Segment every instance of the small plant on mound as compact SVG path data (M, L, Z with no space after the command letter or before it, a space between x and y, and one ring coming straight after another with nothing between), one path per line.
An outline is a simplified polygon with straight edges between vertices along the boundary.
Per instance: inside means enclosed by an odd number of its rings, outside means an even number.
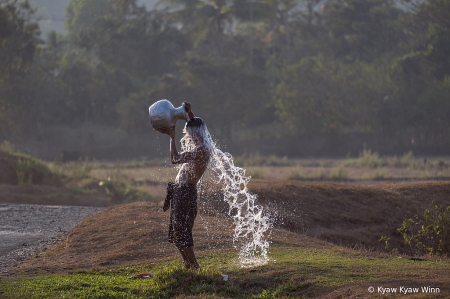
M416 216L412 218L404 220L402 226L397 231L403 235L405 244L411 247L412 251L414 247L421 254L427 253L433 255L444 255L450 258L450 207L440 206L432 204L429 209L425 209L422 217Z

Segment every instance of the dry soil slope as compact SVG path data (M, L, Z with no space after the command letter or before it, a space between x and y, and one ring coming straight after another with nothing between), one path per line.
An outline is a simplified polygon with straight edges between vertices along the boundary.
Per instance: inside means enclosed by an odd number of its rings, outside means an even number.
M84 221L72 229L65 241L38 258L29 261L20 266L19 273L56 272L71 270L90 269L99 267L149 263L179 255L174 245L167 241L169 215L167 211L162 213L160 205L153 203L140 202L110 207L104 211L85 219ZM213 249L227 249L232 248L232 220L224 217L215 217L199 214L197 217L193 232L196 252ZM331 244L311 238L282 230L277 230L272 239L275 243L284 244L294 244L301 246L319 248L331 248Z
M265 180L252 180L249 186L251 190L259 195L258 202L277 214L275 225L278 229L270 235L275 243L293 244L309 247L331 247L335 245L311 237L318 237L336 244L340 243L349 245L360 244L367 246L383 247L379 240L381 235L393 236L393 244L401 247L401 238L395 231L405 217L419 213L422 207L427 207L431 201L441 204L450 204L450 182L430 182L399 184L385 184L367 187L333 183ZM147 263L178 255L175 246L167 242L168 222L169 213L161 211L160 204L142 202L110 207L104 211L86 219L72 230L67 237L66 241L40 258L33 260L22 266L22 271L28 272L45 271L60 271L139 263ZM211 216L199 212L194 229L194 239L196 252L211 249L232 248L232 220L218 214Z
M382 235L391 237L391 245L405 251L402 238L395 230L401 226L404 219L421 214L423 208L429 207L432 202L439 205L450 205L450 181L403 183L388 183L366 186L327 182L307 182L288 180L274 180L252 179L249 185L250 190L258 195L258 202L275 212L278 216L275 226L322 239L340 245L351 245L360 244L364 246L382 249L385 245L378 241Z

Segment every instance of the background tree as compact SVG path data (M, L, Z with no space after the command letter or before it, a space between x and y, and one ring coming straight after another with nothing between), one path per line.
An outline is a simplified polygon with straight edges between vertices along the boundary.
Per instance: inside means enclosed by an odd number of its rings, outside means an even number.
M274 149L265 145L263 138L283 138L281 133L264 134L282 125L298 140L315 136L319 140L338 134L349 136L374 136L384 144L396 144L399 151L440 149L442 153L450 144L449 100L450 52L449 28L450 6L445 0L402 1L410 6L406 10L394 0L331 0L327 1L309 0L237 0L231 1L165 0L160 2L159 10L148 10L136 0L71 0L67 8L67 35L52 33L40 42L38 38L38 26L29 21L32 10L26 3L1 0L0 13L0 118L3 137L21 129L31 138L44 141L52 137L54 128L70 128L73 132L105 127L114 132L125 128L122 134L136 137L149 131L148 108L155 101L166 98L176 104L186 100L193 102L197 113L206 118L210 129L220 139L236 139L236 144L254 142L261 151ZM285 145L278 153L297 155L293 147ZM115 142L115 133L110 133L111 144Z
M39 33L39 29L36 23L30 22L30 16L34 13L27 1L19 3L8 0L0 0L0 136L7 137L26 129L26 124L28 117L32 111L29 100L33 92L28 84L29 75L33 67L33 62L39 41L38 37Z
M384 54L391 52L402 39L402 32L396 22L401 14L400 9L396 8L394 1L388 0L369 0L365 1L351 0L331 0L324 5L323 16L324 24L329 33L329 48L337 58L350 58L354 60L372 61Z

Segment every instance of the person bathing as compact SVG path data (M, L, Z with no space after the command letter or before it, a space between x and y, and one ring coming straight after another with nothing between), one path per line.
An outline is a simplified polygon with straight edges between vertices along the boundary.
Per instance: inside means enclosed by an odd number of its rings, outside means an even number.
M184 135L182 142L184 142L186 150L181 153L178 152L175 139L175 126L160 131L170 136L170 155L172 164L181 164L181 167L176 177L175 182L169 182L167 189L167 194L163 210L166 211L170 208L169 241L175 244L182 256L186 269L195 270L200 268L194 253L192 231L197 212L197 184L207 168L212 154L212 149L208 135L205 122L200 118L195 116L191 109L191 104L188 102L184 102L189 118L183 131Z

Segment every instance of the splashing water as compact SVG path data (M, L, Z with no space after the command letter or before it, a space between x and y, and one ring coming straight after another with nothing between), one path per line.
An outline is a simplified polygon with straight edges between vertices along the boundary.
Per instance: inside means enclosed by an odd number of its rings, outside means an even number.
M229 204L229 214L234 220L235 225L233 241L235 248L240 248L239 258L242 267L264 264L269 260L268 255L269 241L265 239L265 234L268 229L272 227L273 222L267 215L263 213L263 207L255 204L257 195L250 193L247 187L250 177L245 177L245 170L234 165L232 155L221 151L212 139L205 124L196 131L202 136L205 145L211 153L211 157L209 163L208 168L214 172L217 177L216 183L222 183L222 188L224 199ZM187 134L181 141L182 147L182 151L189 151L193 149L195 145L190 136Z

